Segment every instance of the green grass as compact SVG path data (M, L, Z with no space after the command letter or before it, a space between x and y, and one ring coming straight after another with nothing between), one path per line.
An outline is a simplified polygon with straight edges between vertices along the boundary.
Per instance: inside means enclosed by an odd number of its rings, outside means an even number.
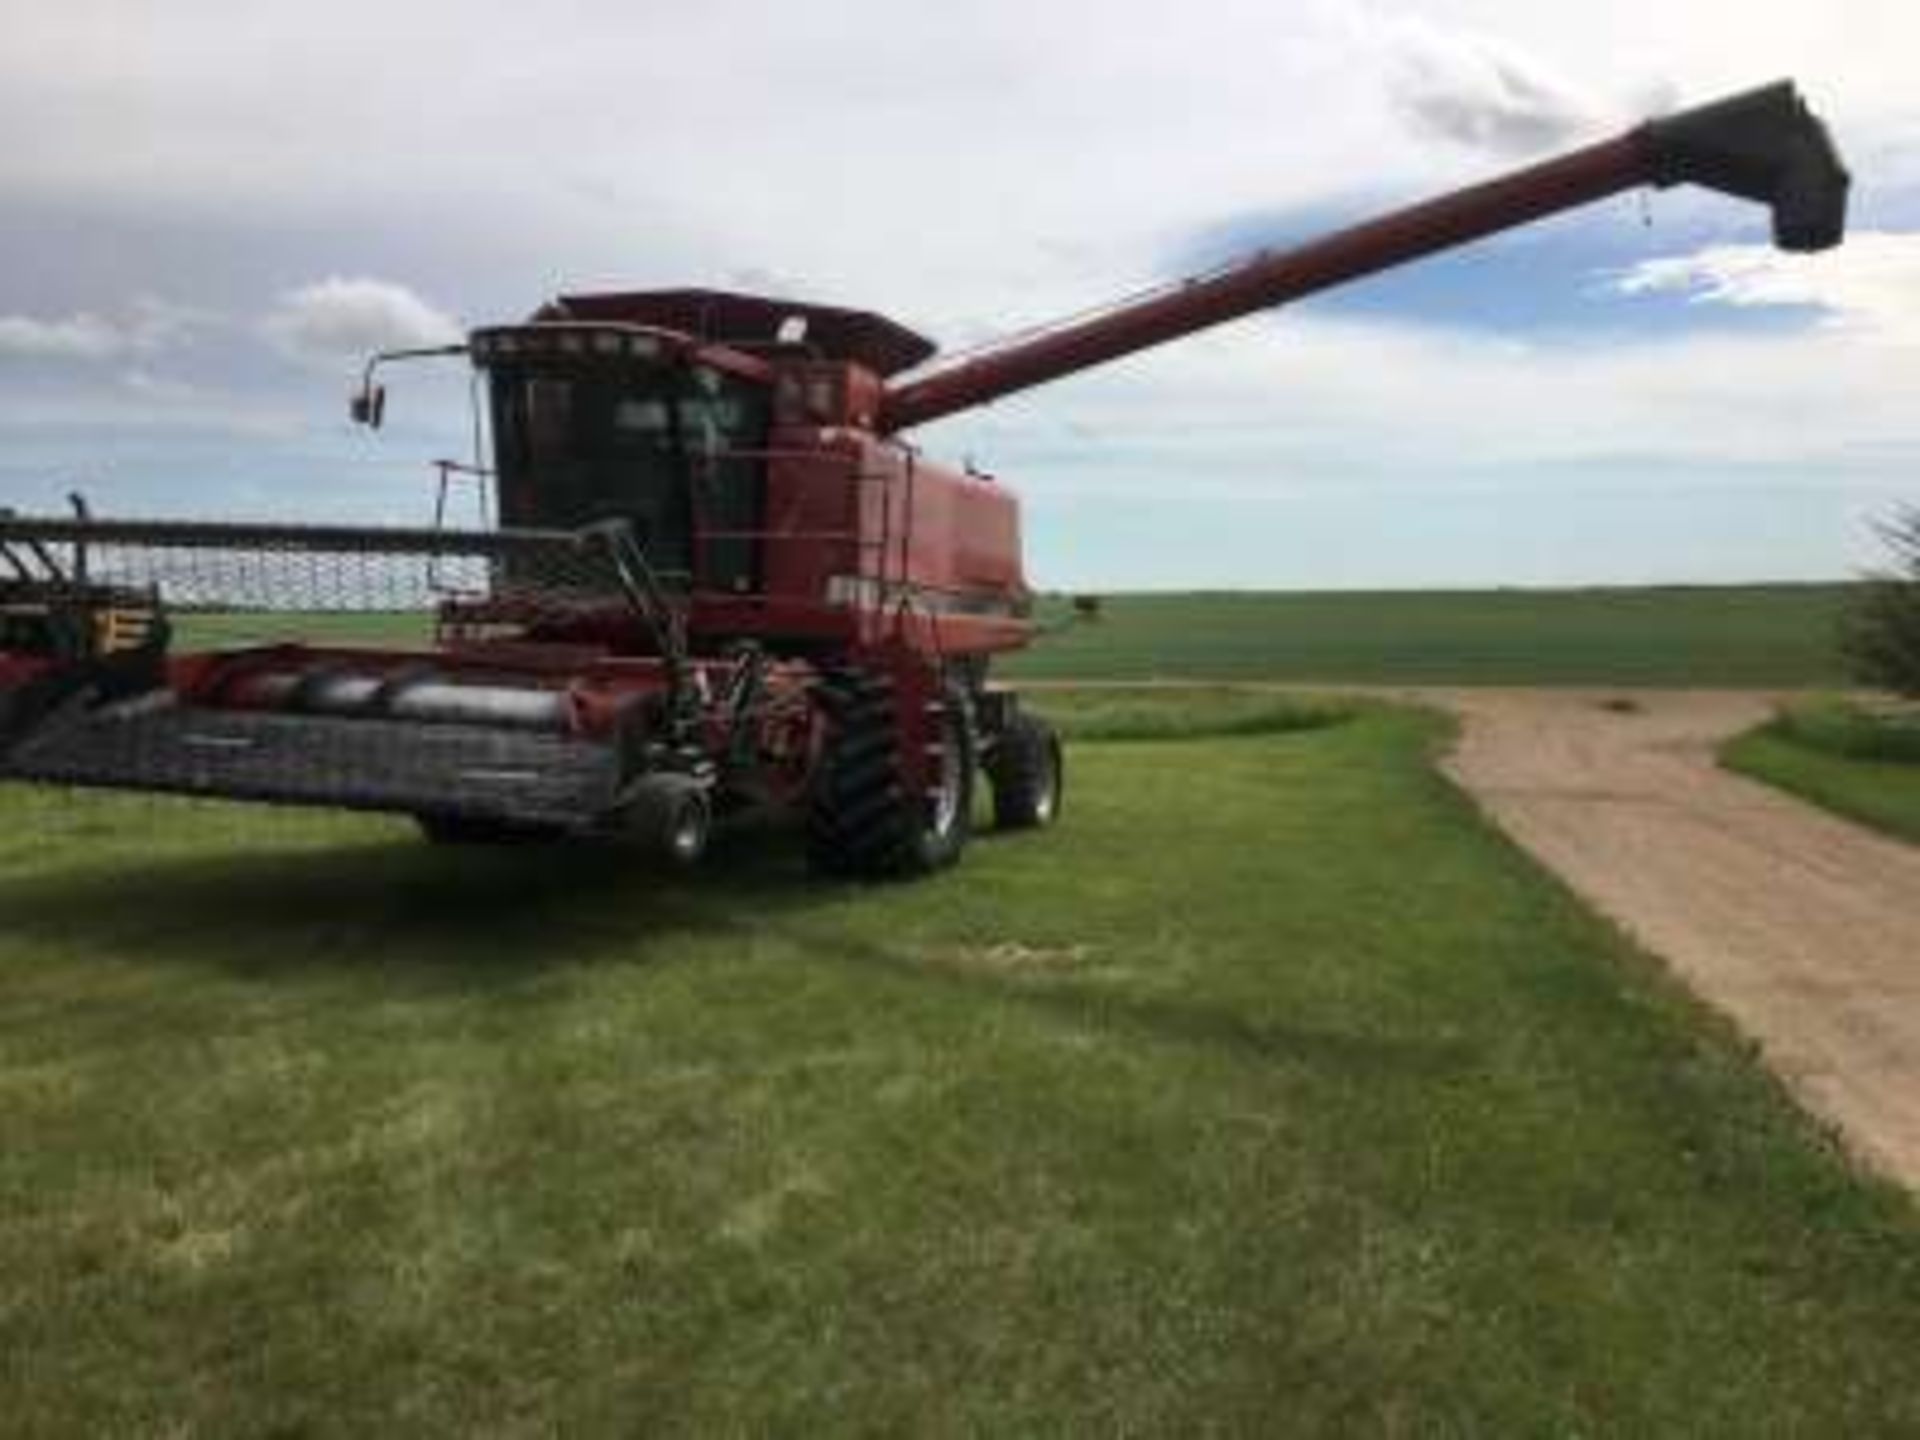
M1765 781L1844 816L1905 839L1920 841L1920 722L1879 716L1845 700L1817 699L1785 707L1773 720L1728 742L1720 754L1726 767Z
M863 889L812 883L781 836L739 836L692 878L644 877L621 855L434 851L387 821L0 789L0 1409L8 1434L948 1433L1884 1434L1920 1428L1920 1223L1908 1201L1853 1175L1735 1041L1485 825L1430 767L1441 721L1365 707L1344 723L1255 736L1074 744L1067 816L1056 832L979 841L962 868L920 885ZM1074 726L1112 699L1067 700Z
M1274 694L1222 686L1169 689L1109 689L1055 690L1031 693L1026 700L1046 716L1067 740L1117 741L1187 740L1212 737L1274 735L1313 730L1344 722L1357 712L1353 703L1329 698Z
M1769 585L1733 587L1671 587L1543 591L1113 595L1105 600L1103 619L1058 630L1006 668L1018 676L1075 679L1297 680L1315 682L1380 683L1814 687L1844 680L1833 650L1836 620L1849 587L1842 585Z

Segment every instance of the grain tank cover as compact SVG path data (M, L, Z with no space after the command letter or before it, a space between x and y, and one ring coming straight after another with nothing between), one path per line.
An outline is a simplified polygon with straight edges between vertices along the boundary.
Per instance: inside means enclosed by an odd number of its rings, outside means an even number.
M929 339L875 312L700 288L562 296L545 306L534 319L626 322L675 330L706 342L753 352L783 350L858 364L884 377L916 366L932 356L936 347Z

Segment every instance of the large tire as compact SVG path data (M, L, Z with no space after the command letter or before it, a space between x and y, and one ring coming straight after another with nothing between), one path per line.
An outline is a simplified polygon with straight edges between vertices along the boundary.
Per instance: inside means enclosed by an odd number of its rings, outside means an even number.
M972 735L963 696L950 691L940 704L937 728L941 782L932 795L914 796L903 781L899 721L891 679L847 668L828 673L816 692L827 731L809 797L807 841L809 861L818 872L843 877L882 878L922 875L955 863L969 838L975 767Z
M1003 829L1042 828L1055 822L1064 799L1064 770L1061 744L1052 726L1041 717L1022 711L1015 711L993 751L988 769L993 795L996 827Z

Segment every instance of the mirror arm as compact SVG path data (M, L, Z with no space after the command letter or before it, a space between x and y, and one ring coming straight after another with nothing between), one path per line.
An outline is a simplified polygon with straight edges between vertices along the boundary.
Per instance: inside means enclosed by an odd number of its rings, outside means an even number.
M376 352L363 365L360 388L352 400L350 413L353 420L374 429L380 428L384 413L384 388L376 385L374 378L377 368L383 364L396 361L424 358L439 358L468 355L469 346L464 342L427 347L409 347Z

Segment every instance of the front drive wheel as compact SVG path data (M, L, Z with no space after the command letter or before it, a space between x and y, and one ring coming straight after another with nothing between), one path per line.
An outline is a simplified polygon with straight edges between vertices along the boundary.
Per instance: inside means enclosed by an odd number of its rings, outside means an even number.
M821 873L860 878L901 877L928 873L956 862L969 839L975 771L973 743L964 697L950 689L939 703L928 762L933 775L926 794L914 794L904 782L898 717L892 681L886 676L846 669L826 676L817 694L825 727L822 751L809 802L807 840L810 863Z
M1058 816L1065 791L1062 746L1052 726L1041 717L1021 711L1014 714L992 753L988 774L992 785L996 826L1002 829L1041 828L1052 824Z

